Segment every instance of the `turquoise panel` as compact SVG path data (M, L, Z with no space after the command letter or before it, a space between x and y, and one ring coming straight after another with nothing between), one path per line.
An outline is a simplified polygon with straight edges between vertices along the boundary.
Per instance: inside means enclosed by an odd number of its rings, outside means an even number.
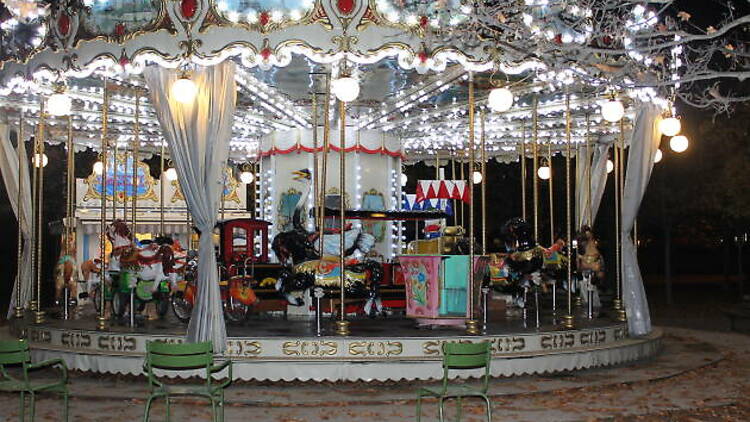
M440 303L439 312L440 316L462 316L466 314L467 298L468 270L469 256L445 256L443 263L443 281L440 292Z

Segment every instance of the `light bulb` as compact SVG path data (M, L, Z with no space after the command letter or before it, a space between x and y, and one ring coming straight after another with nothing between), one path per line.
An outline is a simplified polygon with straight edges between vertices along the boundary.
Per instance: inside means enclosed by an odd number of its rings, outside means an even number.
M178 176L175 168L168 168L165 172L165 176L167 180L172 181L173 181L177 180Z
M359 96L360 88L358 81L356 79L349 77L341 77L343 78L336 79L332 81L331 88L337 98L343 102L350 102L354 100Z
M40 154L36 153L38 154L34 154L34 156L32 160L33 166L39 168L41 163L41 167L45 167L48 163L48 159L47 155L43 153L40 158Z
M606 102L601 105L601 114L603 118L607 121L612 123L620 121L624 115L624 106L620 101L616 100L611 100Z
M681 153L687 150L689 145L688 138L682 135L671 137L670 142L670 147L674 152Z
M240 173L240 181L244 184L251 184L254 180L255 177L253 173L248 171L244 171Z
M662 160L663 156L661 149L657 149L655 153L654 159L654 163L658 163Z
M614 164L611 159L610 161L609 158L606 163L606 167L607 173L611 173L614 169Z
M542 166L538 168L537 173L538 177L543 180L547 180L550 179L551 175L551 171L549 166Z
M171 96L177 101L184 104L189 104L194 102L198 89L197 85L187 76L182 76L173 83L171 89Z
M103 162L99 161L98 161L94 163L93 168L93 172L98 175L101 175L103 172L103 166L104 168Z
M674 117L670 117L664 119L660 121L659 126L661 133L665 136L671 137L676 135L680 133L681 128L681 124L680 120Z
M496 88L491 90L488 99L488 105L493 111L498 112L504 112L509 110L512 106L514 102L514 95L509 89L505 88Z
M60 92L56 92L49 97L47 103L48 113L53 116L66 116L71 113L72 103L70 96L65 93Z
M472 180L474 184L479 184L482 182L483 178L481 172L477 171L474 171L472 175Z
M404 173L402 173L400 177L401 187L406 186L406 185L408 181L408 176Z

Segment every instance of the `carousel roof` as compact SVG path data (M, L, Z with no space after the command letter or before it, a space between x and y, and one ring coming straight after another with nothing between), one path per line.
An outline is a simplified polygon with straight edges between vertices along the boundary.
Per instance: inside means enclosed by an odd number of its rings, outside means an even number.
M157 0L67 0L50 5L45 17L26 23L5 24L6 31L23 26L35 47L28 51L19 48L6 51L0 70L0 105L14 122L24 110L27 124L38 121L40 98L49 96L59 84L65 84L73 103L72 121L76 146L96 148L100 145L104 80L110 93L108 134L123 149L135 138L135 109L138 96L141 149L156 149L164 142L140 72L148 65L181 68L233 60L237 65L238 103L229 157L242 162L258 156L262 137L313 126L312 94L318 94L318 122L322 122L327 76L336 77L345 66L361 84L361 95L347 106L347 124L359 130L380 130L401 141L404 154L412 161L464 150L468 132L469 83L473 81L477 106L477 140L484 132L489 156L504 159L518 156L518 145L536 135L541 143L551 143L554 149L563 149L566 141L566 101L570 104L572 142L599 141L620 130L619 126L602 120L598 105L610 95L606 86L573 76L578 69L572 64L567 72L551 72L542 61L503 50L479 34L469 43L464 34L478 31L471 18L473 9L457 0ZM494 113L486 107L488 92L497 85L507 86L515 95L515 104L508 112ZM67 135L67 117L48 117L47 141L63 142ZM545 22L550 16L531 1L517 9L519 21L528 24L528 15ZM654 90L644 89L619 94L626 105L656 97ZM533 103L537 102L538 124L534 132L531 126ZM632 107L626 111L625 128L629 127L634 112ZM331 107L331 122L337 120L336 107ZM476 8L493 2L476 2Z

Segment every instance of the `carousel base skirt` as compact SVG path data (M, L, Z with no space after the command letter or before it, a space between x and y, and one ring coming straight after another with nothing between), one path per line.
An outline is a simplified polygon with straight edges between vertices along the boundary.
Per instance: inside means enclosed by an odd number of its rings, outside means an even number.
M647 337L629 338L626 324L602 318L590 320L583 318L576 321L576 330L565 330L551 324L535 327L520 320L504 319L488 321L487 333L479 336L467 336L462 327L419 328L413 320L400 317L389 317L380 319L351 319L351 336L337 336L329 319L323 321L324 333L317 337L315 319L290 320L263 318L248 321L243 326L227 326L228 336L224 353L217 359L232 359L235 379L247 380L292 381L386 381L438 379L442 377L441 347L444 342L490 342L492 351L491 374L497 376L550 373L619 364L648 357L658 352L661 346L662 331L656 329ZM141 327L110 325L106 331L98 331L94 320L49 320L42 324L35 324L28 318L14 324L16 329L25 331L35 359L63 358L71 369L101 373L142 375L146 343L150 341L183 342L185 325L168 321L148 321ZM466 377L478 376L479 371Z

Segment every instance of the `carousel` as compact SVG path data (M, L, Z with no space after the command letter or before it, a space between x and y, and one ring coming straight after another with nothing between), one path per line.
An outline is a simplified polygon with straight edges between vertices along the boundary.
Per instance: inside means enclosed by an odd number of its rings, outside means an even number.
M233 360L235 377L246 380L393 380L441 377L441 345L446 342L491 342L493 376L561 371L633 361L658 352L662 334L651 326L634 244L635 217L666 129L672 132L669 102L653 90L594 86L577 79L578 69L556 74L531 57L521 60L479 33L471 43L448 34L472 32L473 2L373 0L65 0L36 10L13 22L32 34L32 48L1 53L0 92L3 177L19 221L18 268L10 312L17 334L28 339L37 358L62 357L71 369L107 373L140 374L147 341L184 342L211 341L218 356ZM521 204L508 222L494 221L493 214L503 203L487 203L489 161L519 168ZM605 263L592 228L608 181L614 193L616 260ZM49 178L65 178L65 218L50 225L43 217ZM559 12L545 2L527 2L519 21L544 33ZM63 175L45 172L48 145L64 145L67 165ZM434 167L434 177L410 181L404 169L420 161ZM93 151L99 158L82 179L79 155ZM565 42L583 37L557 24L554 36ZM502 228L502 245L495 249L488 238L488 227ZM44 249L61 244L58 262L43 262ZM610 298L602 293L606 270L614 282ZM55 280L44 280L43 268L55 265Z

